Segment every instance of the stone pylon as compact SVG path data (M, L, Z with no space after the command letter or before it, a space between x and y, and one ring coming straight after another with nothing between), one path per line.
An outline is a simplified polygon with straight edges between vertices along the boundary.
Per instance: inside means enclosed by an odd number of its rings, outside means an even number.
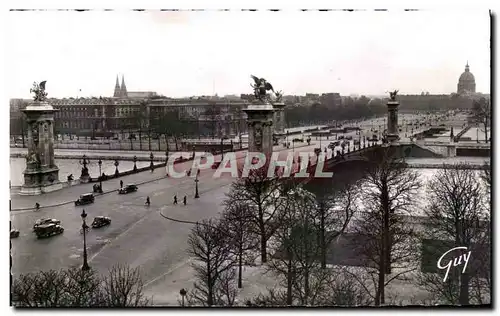
M261 101L256 101L247 107L248 108L242 110L247 114L248 132L248 148L249 152L257 152L264 153L264 154L268 160L270 158L273 151L273 115L275 110L270 103Z
M28 128L28 153L26 157L26 168L24 172L24 184L20 191L19 195L36 195L57 190L62 189L62 184L59 180L59 168L55 165L54 158L54 112L59 110L54 109L48 102L42 101L36 101L31 103L22 111L26 116Z
M387 134L386 136L389 143L393 143L398 141L400 139L399 135L398 120L398 113L399 101L395 100L389 100L387 103L388 112L387 127Z
M285 104L281 102L277 103L272 104L274 109L275 109L274 116L274 138L279 143L275 145L279 145L280 141L284 140L286 136L285 129L286 123L285 118L285 114L284 107L285 109Z

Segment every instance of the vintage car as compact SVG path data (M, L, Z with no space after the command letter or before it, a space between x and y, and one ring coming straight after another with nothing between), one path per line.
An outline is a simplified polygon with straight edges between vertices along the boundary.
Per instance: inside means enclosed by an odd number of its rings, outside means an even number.
M19 230L13 229L10 232L10 238L15 238L19 237L19 233L20 234Z
M35 232L38 238L45 238L49 237L63 233L64 229L61 225L50 223L52 224L47 224L38 226Z
M94 197L93 193L86 193L86 194L79 195L81 196L75 201L75 206L90 204L94 202Z
M62 222L56 219L50 218L41 218L36 221L33 227L34 231L35 230L40 226L50 224L54 224L58 225Z
M101 216L96 216L91 224L92 228L98 228L109 225L111 223L111 219L109 217Z
M134 184L128 184L121 188L119 189L118 193L121 194L125 194L137 191L138 189L138 187Z

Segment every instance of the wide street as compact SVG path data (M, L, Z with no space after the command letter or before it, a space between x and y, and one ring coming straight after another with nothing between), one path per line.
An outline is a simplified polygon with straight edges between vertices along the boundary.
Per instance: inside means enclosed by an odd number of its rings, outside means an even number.
M59 269L82 265L83 237L80 233L82 222L80 215L83 208L88 213L87 224L90 224L95 216L109 216L113 220L110 226L98 229L91 229L87 236L87 245L90 266L102 272L119 263L141 268L147 294L171 291L163 294L169 297L176 294L181 287L192 287L191 280L186 285L179 281L174 285L177 279L190 280L189 257L186 252L188 235L192 226L164 219L160 213L179 220L196 221L215 216L222 211L220 205L233 180L228 173L217 179L212 177L213 169L202 170L199 177L199 199L194 199L195 184L193 178L184 177L177 179L171 177L165 178L165 169L158 169L153 172L144 172L104 182L104 191L115 190L121 178L125 183L153 181L139 185L139 191L124 196L113 192L96 197L95 203L82 207L77 207L72 203L52 207L48 206L75 200L79 194L91 191L91 184L80 185L40 196L30 197L12 196L12 206L13 210L32 207L37 200L43 208L39 211L25 210L11 211L12 228L20 230L20 237L12 240L12 271L14 276L39 270ZM40 218L55 218L61 221L65 230L63 234L46 239L37 239L32 230L33 223ZM280 150L280 160L285 160L287 152L311 152L319 144L314 138L310 146L304 145L286 149L281 146L276 146L274 151ZM192 162L176 165L176 170L187 170ZM151 207L144 206L146 195L151 198ZM173 195L178 197L179 205L172 205ZM182 205L182 198L187 195L188 206ZM245 157L246 152L235 153L239 159ZM329 141L323 141L323 149ZM219 155L215 160L221 160Z

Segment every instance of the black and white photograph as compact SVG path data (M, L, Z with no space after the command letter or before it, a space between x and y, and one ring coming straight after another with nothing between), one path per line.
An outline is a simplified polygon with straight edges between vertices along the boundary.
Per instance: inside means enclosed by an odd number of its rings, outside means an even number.
M195 308L266 308L315 307L338 309L385 308L492 308L492 148L493 144L492 85L492 32L496 13L488 9L312 9L209 9L203 10L139 9L21 9L12 4L4 19L5 101L9 103L9 122L2 123L9 132L10 307L15 312L27 308Z

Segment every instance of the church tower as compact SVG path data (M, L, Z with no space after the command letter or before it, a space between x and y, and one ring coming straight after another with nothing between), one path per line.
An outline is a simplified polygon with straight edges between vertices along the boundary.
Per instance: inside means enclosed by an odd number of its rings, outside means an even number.
M121 90L120 88L118 76L117 74L115 87L114 89L114 93L113 97L120 97Z
M124 79L124 77L122 74L122 79L121 90L120 97L126 98L128 95Z

